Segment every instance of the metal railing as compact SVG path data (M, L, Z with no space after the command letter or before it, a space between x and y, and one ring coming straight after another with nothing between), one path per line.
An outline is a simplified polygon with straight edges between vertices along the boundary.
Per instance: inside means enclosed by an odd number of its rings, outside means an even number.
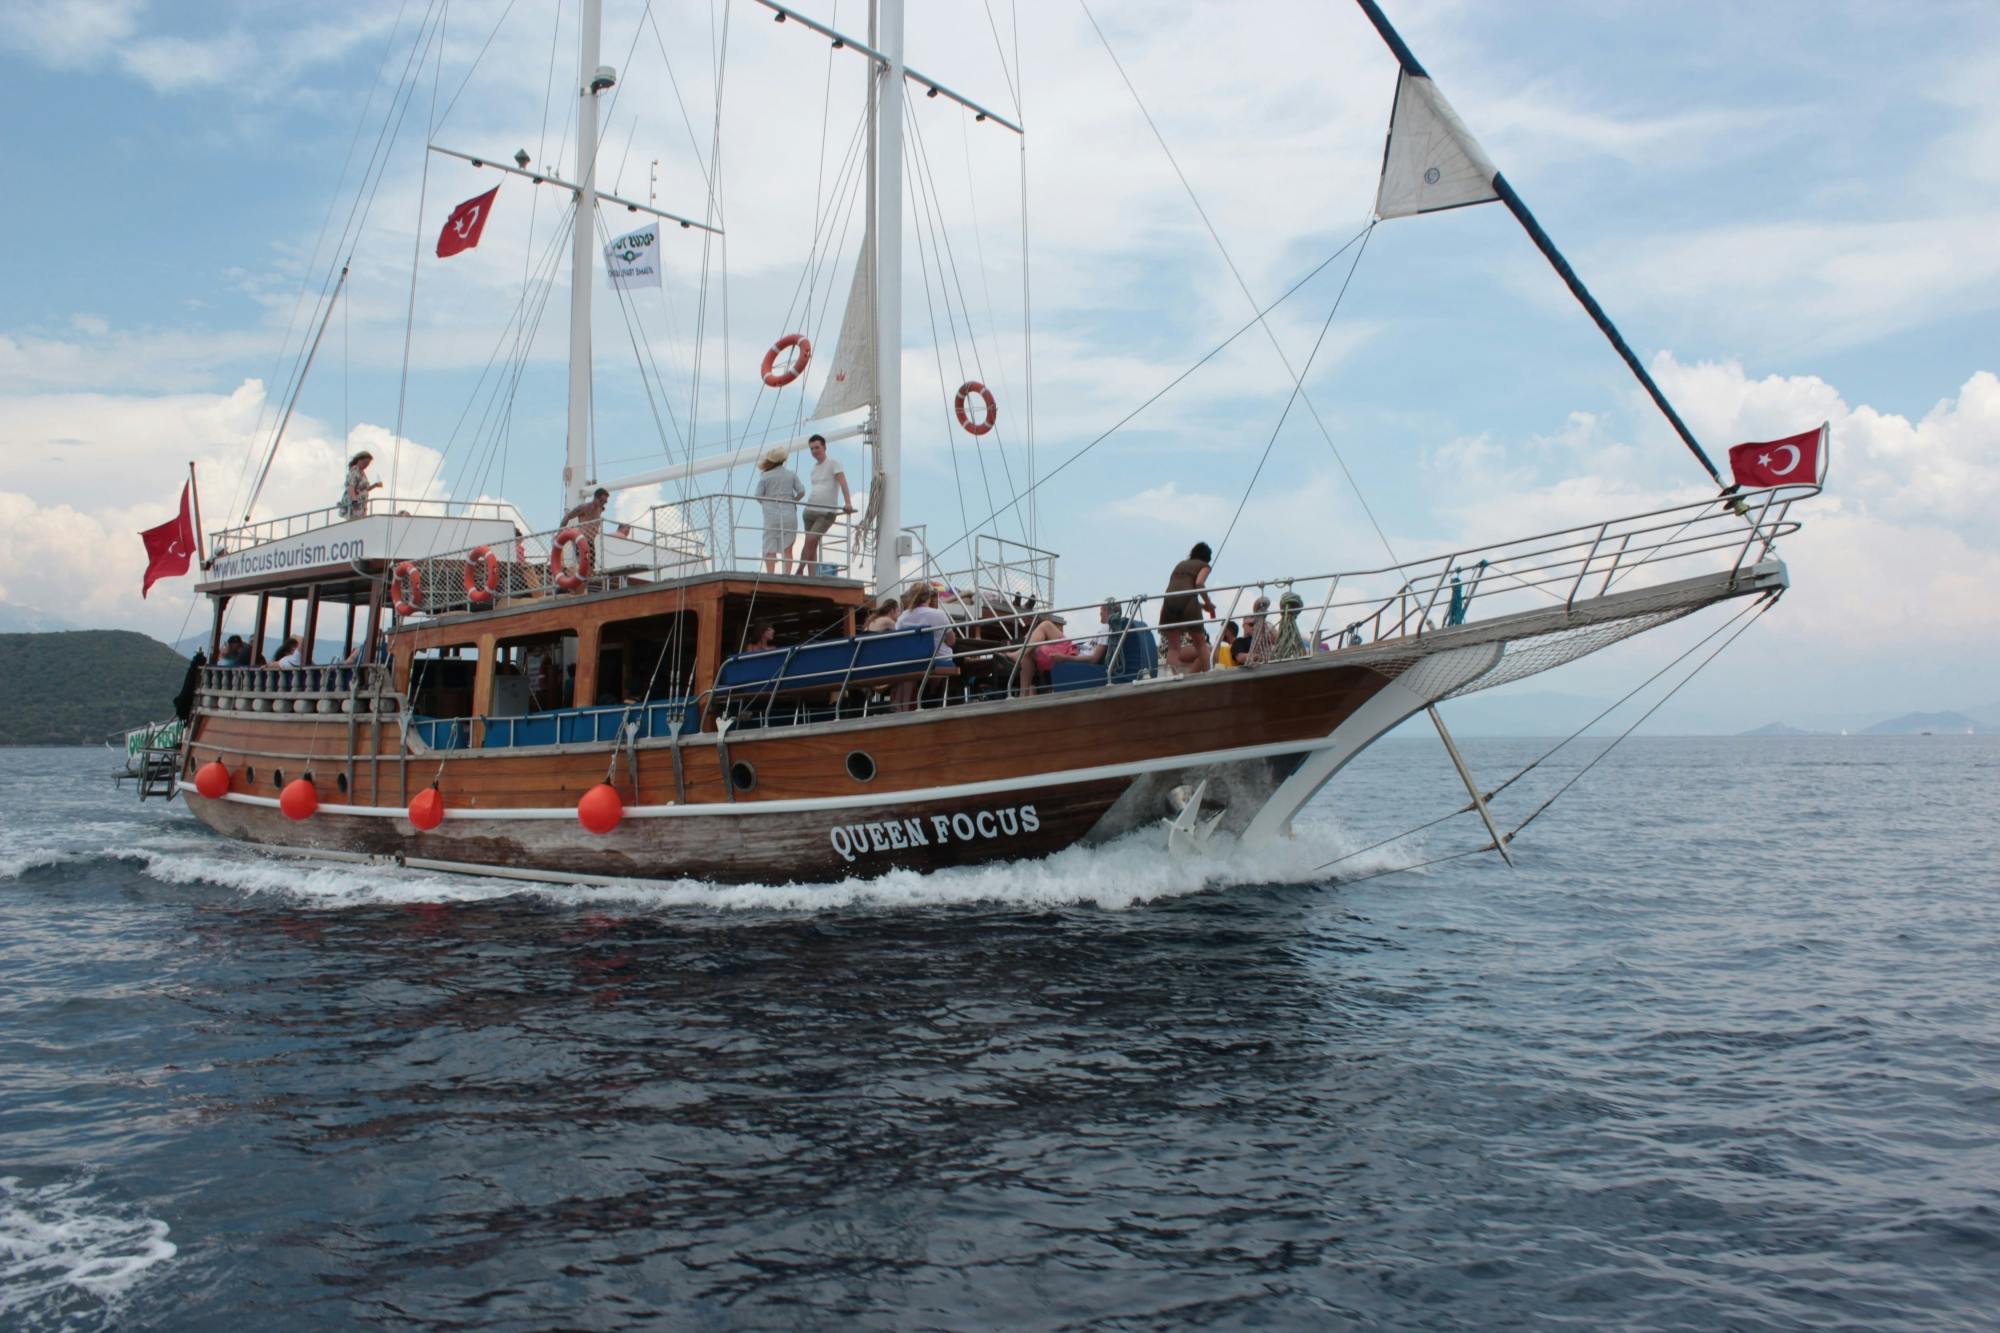
M686 573L764 572L765 527L761 503L755 496L727 493L696 495L651 507L640 525L659 543L684 551L693 565ZM819 536L811 566L802 572L817 577L865 578L866 574L860 528L854 516L836 512L829 528ZM790 573L803 564L808 533L804 524L813 517L813 510L793 507L799 521L774 572Z
M367 500L365 514L343 513L333 506L262 520L216 531L211 536L212 554L235 553L244 549L366 517L420 517L458 519L490 519L511 522L517 529L526 526L515 506L502 502L414 499L374 496Z
M1172 662L1173 648L1198 631L1202 668L1208 668L1222 626L1238 624L1238 664L1253 666L1403 642L1413 644L1442 632L1531 611L1574 613L1580 603L1677 579L1736 572L1769 556L1776 540L1799 529L1789 509L1819 488L1798 486L1753 493L1740 501L1708 500L1441 554L1391 566L1205 587L1201 592L1216 605L1162 624L1163 594L1151 593L1110 597L1076 607L1021 609L984 599L945 597L939 602L953 619L952 633L975 648L931 660L898 707L926 709L1004 697L1021 689L1020 642L1045 614L1064 617L1063 634L1072 645L1105 644L1106 682L1147 678L1195 666ZM886 691L838 663L773 681L754 711L757 726L832 720L881 709ZM1122 654L1133 635L1158 636L1158 665L1141 670ZM754 687L703 694L695 703L706 712L722 697L756 700Z

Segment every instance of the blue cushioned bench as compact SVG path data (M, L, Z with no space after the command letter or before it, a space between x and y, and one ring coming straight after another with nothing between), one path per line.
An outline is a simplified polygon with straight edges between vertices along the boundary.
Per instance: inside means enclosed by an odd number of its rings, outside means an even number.
M1059 692L1099 687L1108 684L1126 683L1158 674L1158 650L1156 638L1149 626L1138 620L1126 622L1114 618L1106 628L1116 649L1115 660L1098 663L1084 662L1071 658L1056 658L1048 675L1052 691Z

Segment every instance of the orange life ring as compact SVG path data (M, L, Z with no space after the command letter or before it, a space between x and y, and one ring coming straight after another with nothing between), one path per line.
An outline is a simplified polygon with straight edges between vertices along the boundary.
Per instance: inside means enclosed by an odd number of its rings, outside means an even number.
M489 547L482 546L472 550L468 555L463 574L464 590L470 604L477 608L489 607L493 604L499 581L499 561ZM484 582L476 576L483 562Z
M399 616L407 617L418 613L421 597L421 571L414 562L405 560L396 566L393 573L391 591L394 602L394 608Z
M765 385L776 388L783 387L798 379L810 363L812 352L811 342L804 334L793 333L781 337L767 352L762 360L761 372ZM775 368L777 359L782 352L796 348L796 354L787 370L778 373Z
M965 431L974 436L982 436L992 430L997 418L997 406L994 396L988 388L978 381L968 381L958 389L955 400L955 409L958 422ZM969 396L976 393L983 399L985 411L983 420L975 423L966 411Z
M593 544L591 539L582 529L572 527L558 531L551 549L550 566L550 578L564 592L577 592L582 590L592 573L594 565ZM577 551L577 572L571 575L564 570L564 547L573 544Z

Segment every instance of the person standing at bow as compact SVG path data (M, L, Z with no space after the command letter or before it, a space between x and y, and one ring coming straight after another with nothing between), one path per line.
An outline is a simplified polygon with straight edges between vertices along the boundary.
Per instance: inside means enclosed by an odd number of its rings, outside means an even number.
M1216 614L1215 605L1205 590L1211 567L1212 552L1206 543L1198 542L1191 549L1189 557L1177 563L1171 572L1161 607L1161 643L1167 666L1176 675L1205 673L1210 667L1209 637L1203 615L1212 619Z

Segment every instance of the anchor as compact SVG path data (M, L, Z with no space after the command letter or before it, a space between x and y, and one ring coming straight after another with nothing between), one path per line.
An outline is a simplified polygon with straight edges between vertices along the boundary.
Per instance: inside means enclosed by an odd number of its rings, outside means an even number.
M1209 781L1204 777L1195 787L1185 800L1176 816L1161 821L1167 827L1167 844L1169 852L1177 857L1203 853L1216 829L1227 814L1226 810L1219 811L1205 822L1200 818L1202 801Z

